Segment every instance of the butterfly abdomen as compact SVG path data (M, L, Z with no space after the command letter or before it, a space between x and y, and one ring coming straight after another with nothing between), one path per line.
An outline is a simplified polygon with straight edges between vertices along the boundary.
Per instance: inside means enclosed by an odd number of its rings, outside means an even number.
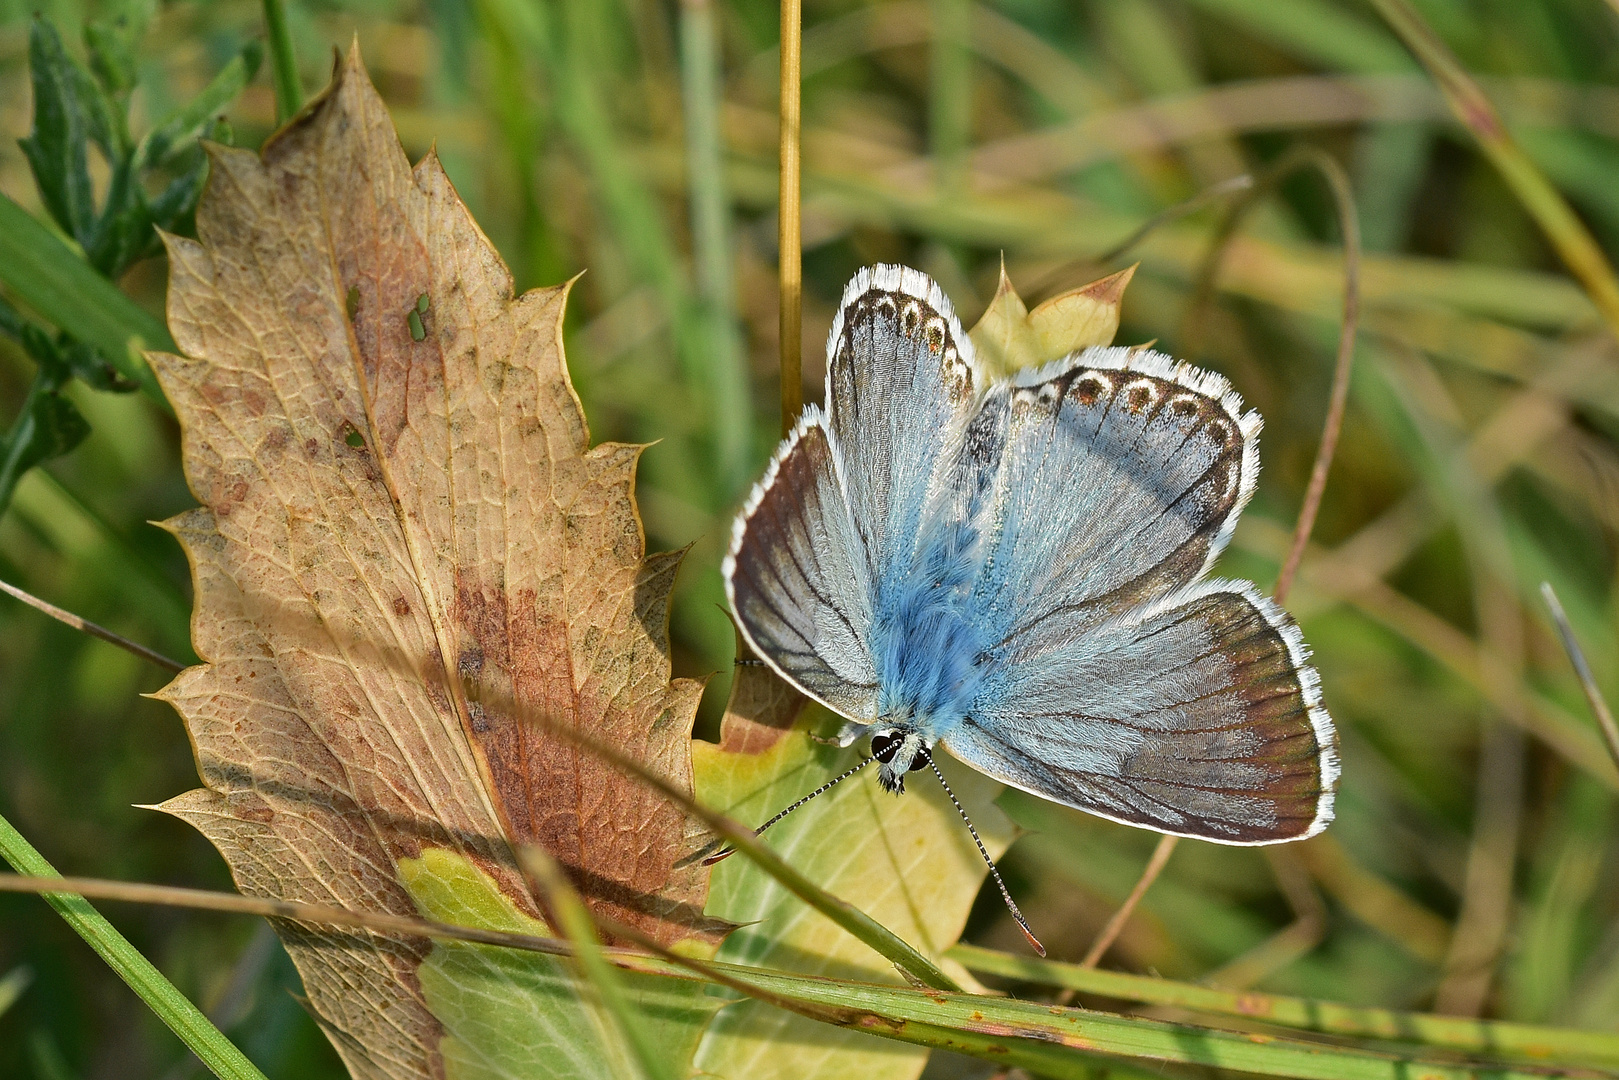
M974 601L973 586L977 570L977 534L971 527L960 522L936 528L932 537L918 549L909 570L880 593L876 609L874 642L880 688L879 715L920 730L930 743L948 734L963 718L981 690L989 668L991 644L1001 637L997 627L989 626Z

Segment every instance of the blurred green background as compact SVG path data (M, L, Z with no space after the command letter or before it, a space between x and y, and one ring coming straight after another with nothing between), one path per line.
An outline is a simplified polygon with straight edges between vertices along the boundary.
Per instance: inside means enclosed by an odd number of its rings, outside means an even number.
M1140 259L1119 332L1225 373L1266 419L1259 490L1220 569L1270 586L1297 513L1324 413L1340 311L1341 247L1330 195L1314 174L1292 176L1242 220L1204 312L1190 301L1226 200L1163 226L1121 261L1091 261L1156 212L1308 143L1339 159L1354 179L1365 246L1363 323L1348 419L1315 538L1292 596L1344 739L1340 821L1318 842L1263 851L1184 843L1106 961L1119 968L1352 1001L1619 1030L1619 785L1537 593L1553 582L1605 688L1619 692L1614 571L1619 499L1619 347L1532 222L1395 37L1360 0L807 0L804 47L805 398L819 400L824 337L844 281L862 264L899 260L933 273L970 326L993 292L1000 259L1030 302ZM597 438L649 442L638 495L653 548L691 546L673 611L676 674L714 673L698 728L711 735L727 687L731 645L717 569L730 517L776 440L776 5L756 0L511 0L287 4L306 93L324 84L334 49L356 37L413 159L435 144L450 175L524 288L583 272L567 322L570 366ZM139 661L0 599L0 810L65 873L229 888L222 861L180 822L138 808L196 785L186 734L170 708L141 698L165 679ZM76 450L26 475L0 521L0 576L180 659L188 659L189 580L176 544L146 523L189 507L172 420L145 397L69 387L92 433ZM1417 0L1421 12L1490 92L1514 133L1610 253L1619 245L1619 6L1591 0ZM0 974L26 967L33 982L0 1018L0 1075L57 1078L197 1075L177 1042L40 900L0 895ZM338 1076L336 1059L297 1001L296 977L272 934L249 920L117 905L113 920L274 1077ZM1009 882L1055 957L1077 959L1143 867L1154 837L1014 795L1004 805L1029 830L1004 863ZM264 27L257 2L163 3L141 41L130 123L138 133L196 93ZM29 19L39 9L80 57L83 24L123 6L0 0L0 191L46 219L18 138L30 132ZM275 125L268 65L226 111L237 145L257 146ZM0 424L11 425L35 371L25 351L0 340ZM1021 949L993 891L981 895L968 939ZM166 267L150 258L124 272L121 287L160 313ZM980 1065L939 1058L929 1076L985 1075Z

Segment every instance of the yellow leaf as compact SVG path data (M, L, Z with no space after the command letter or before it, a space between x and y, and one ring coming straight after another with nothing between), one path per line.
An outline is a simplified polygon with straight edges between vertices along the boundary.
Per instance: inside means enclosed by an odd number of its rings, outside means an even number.
M162 692L185 717L205 787L165 803L218 846L243 892L414 916L432 866L473 867L514 913L537 919L540 910L513 861L512 844L540 844L571 870L592 908L671 942L705 934L706 869L673 867L690 845L685 814L638 783L523 719L535 714L587 728L689 790L690 729L701 685L670 680L666 605L679 554L647 556L632 491L639 446L592 445L564 363L560 331L567 285L514 296L512 278L431 154L412 169L355 51L324 95L255 155L217 146L193 241L170 236L169 326L182 354L150 356L182 425L185 475L202 506L167 523L191 557L196 584L195 648L203 660ZM314 1008L355 1076L442 1076L444 1029L420 978L428 944L280 925Z
M1133 266L1042 302L1031 313L1012 285L1002 265L997 291L986 311L969 333L979 359L995 377L1008 377L1020 369L1039 366L1085 348L1111 344L1119 326L1122 296L1137 267Z
M868 770L856 774L786 817L763 835L767 843L827 890L861 908L935 960L959 938L987 870L956 810L929 772L914 773L903 797L885 793ZM739 667L719 746L694 742L694 769L700 799L750 824L764 820L859 761L864 748L839 749L816 740L812 733L837 729L839 722L817 704L805 709L803 698L767 669ZM753 1002L738 1002L723 1009L706 1032L693 1060L699 1075L738 1080L914 1080L927 1061L927 1052L854 1030L836 1029ZM889 984L902 982L891 965L740 857L718 864L711 886L709 914L743 925L722 944L717 959ZM1016 829L993 801L1002 785L940 754L936 760L995 858L1010 844ZM969 986L972 979L955 964L944 964Z

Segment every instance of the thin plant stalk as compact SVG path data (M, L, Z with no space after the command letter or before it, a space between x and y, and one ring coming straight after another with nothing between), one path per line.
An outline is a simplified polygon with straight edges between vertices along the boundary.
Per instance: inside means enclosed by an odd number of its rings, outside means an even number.
M1277 603L1284 603L1313 530L1340 435L1349 392L1359 315L1361 244L1358 216L1349 177L1336 160L1313 146L1307 150L1301 161L1316 168L1330 187L1336 206L1344 252L1344 279L1343 310L1328 409L1301 509L1295 527L1292 544L1279 572L1273 593Z
M781 0L781 21L778 240L779 262L779 324L781 427L783 436L791 432L803 407L802 386L802 319L801 144L802 0Z
M47 602L5 581L0 581L0 590L18 600L75 629L108 642L172 673L177 673L184 670L184 665L142 645Z
M712 0L682 0L680 11L681 72L684 112L687 174L695 270L702 318L707 323L709 360L714 373L716 423L715 452L729 496L742 489L752 464L753 416L744 351L738 330L730 226L730 202L725 180L721 143L721 58Z
M1426 1047L1611 1067L1619 1062L1619 1035L1606 1033L1347 1005L1321 1000L1221 988L1119 972L1094 970L1085 966L1022 956L960 943L945 954L974 972L1155 1006L1169 1006L1334 1035L1420 1043Z
M1090 1080L1099 1064L1094 1054L1110 1055L1108 1066L1129 1068L1129 1059L1194 1065L1302 1080L1396 1080L1418 1074L1428 1080L1545 1080L1546 1072L1493 1064L1477 1065L1277 1036L1260 1036L1205 1027L956 992L855 982L681 957L630 931L625 937L643 943L654 956L617 948L602 948L599 953L613 965L642 974L710 981L813 1019L915 1045L944 1048L1055 1077ZM221 893L85 879L0 877L0 891L37 892L61 886L94 895L255 914L439 939L460 940L562 957L574 956L577 948L565 941L525 934L456 926L405 917ZM1091 977L1132 978L1058 964ZM1543 1029L1553 1038L1590 1034ZM625 930L608 920L599 920L604 929Z
M1177 845L1179 837L1169 834L1161 836L1146 866L1131 892L1102 929L1079 965L1087 969L1096 967L1106 952L1122 931L1123 927L1147 890L1160 874Z
M1313 168L1323 176L1334 198L1344 250L1344 280L1343 303L1333 382L1318 448L1288 552L1272 592L1279 603L1285 601L1314 526L1341 431L1348 396L1359 316L1361 247L1358 217L1349 178L1337 161L1316 147L1300 146L1289 151L1255 183L1241 187L1242 195L1235 201L1216 236L1196 284L1187 321L1187 352L1195 352L1190 342L1198 336L1199 316L1209 302L1221 256L1245 214L1289 175L1302 168ZM1163 835L1136 884L1085 955L1086 966L1094 966L1120 933L1134 909L1162 871L1179 842L1179 836Z
M1557 595L1549 582L1542 582L1541 592L1550 612L1561 641L1574 669L1590 708L1599 725L1608 748L1616 763L1619 764L1619 728L1594 677L1589 664Z
M80 894L32 889L40 894L210 1070L222 1080L266 1080L262 1072L190 1001ZM4 817L0 817L0 855L19 873L34 879L60 879L55 869Z
M1492 103L1452 51L1406 0L1372 0L1372 5L1393 28L1434 79L1458 121L1475 137L1480 147L1548 239L1565 265L1586 291L1612 332L1619 337L1619 283L1609 260L1569 204L1510 135Z
M284 124L299 112L304 102L295 53L286 16L284 0L263 0L264 17L268 36L277 125Z
M538 886L550 915L572 949L572 958L579 970L582 985L592 990L647 1080L677 1080L666 1054L660 1053L647 1021L629 998L619 970L605 958L595 924L581 898L553 858L541 848L527 845L517 852L518 860L527 877ZM607 1046L606 1050L610 1057L613 1049Z

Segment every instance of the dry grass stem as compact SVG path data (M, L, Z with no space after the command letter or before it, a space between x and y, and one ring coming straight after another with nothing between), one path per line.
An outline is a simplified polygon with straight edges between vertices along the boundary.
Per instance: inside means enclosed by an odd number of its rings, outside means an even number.
M803 296L801 203L802 75L802 0L782 0L780 69L778 237L779 267L779 323L781 427L784 436L791 431L803 406L802 377L802 300Z
M1619 728L1594 677L1588 662L1558 597L1549 582L1542 582L1541 590L1564 648L1574 669L1593 715L1596 720L1615 763L1619 766Z
M146 647L47 602L7 582L0 581L0 590L58 621L77 630L110 643L172 673L177 673L184 670L184 665Z

